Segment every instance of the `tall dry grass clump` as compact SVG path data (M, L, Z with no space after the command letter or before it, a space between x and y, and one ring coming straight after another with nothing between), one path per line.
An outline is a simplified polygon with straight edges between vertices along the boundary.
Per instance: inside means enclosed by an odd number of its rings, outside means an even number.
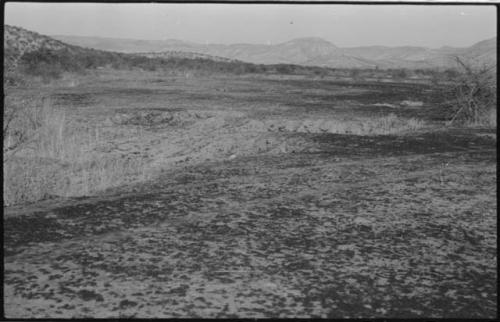
M39 157L54 158L62 158L75 148L68 140L66 114L64 110L54 108L49 99L38 99L28 98L17 100L11 100L7 97L5 103L4 113L3 140L4 146L3 150L4 154L4 160L9 160L20 152L24 155L35 155Z
M457 125L489 127L496 127L497 86L496 70L496 66L488 66L476 67L460 58L456 57L457 64L460 71L454 81L454 83L450 91L452 96L453 112L449 123Z
M365 120L362 124L361 131L358 131L360 135L368 135L372 134L383 135L396 134L407 133L416 131L420 130L426 126L425 122L423 120L415 118L405 118L399 117L393 113L388 114L388 115L375 118L369 120Z
M37 137L35 137L34 147L36 150L36 154L42 157L55 158L60 158L65 152L66 147L65 136L66 116L64 110L58 110L53 108L50 104L48 100L45 100L41 109L35 109L38 126Z
M33 98L27 97L20 98L7 94L4 99L3 120L3 152L4 160L10 158L21 149L23 149L31 143L36 135L36 132L40 125L38 118L39 114L37 104Z
M144 163L142 159L98 152L96 148L105 143L98 127L83 127L70 120L63 108L55 108L48 99L30 101L25 99L16 100L9 100L4 111L4 118L8 119L8 124L4 126L4 148L3 152L4 160L4 178L3 189L4 205L10 205L40 200L53 196L61 196L65 197L89 195L103 190L136 180L144 180L147 175Z

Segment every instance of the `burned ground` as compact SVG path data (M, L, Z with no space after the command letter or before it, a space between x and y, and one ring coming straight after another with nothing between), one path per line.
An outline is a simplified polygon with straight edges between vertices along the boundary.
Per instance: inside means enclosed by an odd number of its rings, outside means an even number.
M201 82L178 79L152 83L161 88L143 90L151 81L141 83L133 90L115 80L116 89L87 97L90 106L75 106L75 118L99 111L92 117L104 119L118 112L170 109L177 112L204 110L208 117L196 119L189 127L152 128L133 143L117 141L116 146L144 153L146 146L152 162L164 161L153 179L109 189L93 196L62 198L4 208L5 312L11 318L131 317L146 318L192 317L219 318L319 317L338 318L493 318L497 316L496 227L496 138L494 130L446 128L429 117L430 126L410 133L386 135L357 135L300 131L278 132L248 129L247 119L261 120L279 115L283 118L340 116L365 113L372 88L355 89L325 81L282 81L237 78ZM420 91L413 98L387 90L386 96L370 102L395 104L404 99L425 101L422 109L401 107L394 110L410 118L426 109L441 110ZM245 84L256 91L273 90L270 101L249 91L237 91ZM337 85L337 92L352 92L349 98L330 96L325 92ZM168 150L165 141L182 145L184 150ZM81 96L57 96L62 100L81 100ZM70 91L93 92L84 86ZM317 100L320 107L313 109L310 100ZM218 86L228 88L223 92L213 90ZM284 95L283 87L296 93ZM112 124L126 129L131 124Z

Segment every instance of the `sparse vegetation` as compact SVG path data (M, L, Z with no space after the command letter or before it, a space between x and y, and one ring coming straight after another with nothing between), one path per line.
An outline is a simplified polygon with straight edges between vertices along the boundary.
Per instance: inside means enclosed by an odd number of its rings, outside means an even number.
M16 97L7 91L7 94L4 99L3 120L4 118L3 129L3 150L4 160L8 160L12 156L20 149L28 145L33 140L40 125L39 114L37 104L40 99L29 97Z
M104 155L95 150L105 142L105 138L99 136L99 127L81 127L67 119L64 109L55 109L49 99L44 99L41 106L39 101L32 101L24 100L15 104L6 104L6 121L4 125L4 204L9 205L34 201L55 196L80 196L90 194L128 182L133 177L137 180L145 179L146 171L143 159L131 157L124 158L118 155Z
M458 57L456 57L457 64L460 68L460 73L454 74L453 84L450 90L452 97L451 104L454 104L454 110L451 118L450 123L472 126L481 126L496 127L497 91L496 66L483 66L478 68Z
M386 116L373 118L367 118L357 122L361 125L352 133L363 135L382 135L395 134L414 133L415 131L422 130L425 126L425 121L415 118L404 118L396 116L394 113L391 113Z
M43 198L47 195L77 195L117 185L120 180L116 173L124 172L133 173L137 177L144 176L138 168L144 166L140 161L121 162L108 160L102 164L93 149L101 143L97 137L98 129L80 129L84 132L71 131L63 107L55 109L48 98L44 100L37 94L29 98L22 96L14 98L9 88L30 87L34 76L50 79L59 77L61 83L52 86L75 86L81 73L100 66L122 69L140 68L152 74L159 67L158 73L175 71L182 75L184 71L191 71L200 75L218 73L228 73L243 74L247 73L310 74L316 77L345 77L365 82L378 81L387 77L408 77L417 75L433 77L439 75L439 82L455 79L456 103L460 108L455 111L452 121L470 124L495 126L496 109L492 108L496 92L496 84L486 70L476 71L462 64L462 74L452 70L431 73L424 70L349 70L287 65L266 66L223 61L214 62L199 58L192 59L171 57L167 58L152 58L94 51L82 52L65 49L56 50L43 49L22 55L20 63L22 73L4 79L4 88L9 89L5 99L4 120L4 158L6 162L15 162L6 166L4 188L8 204ZM430 126L426 121L415 117L401 117L391 112L383 116L356 117L352 120L335 120L309 125L297 126L291 131L307 133L336 133L360 135L384 135L412 133ZM72 173L72 177L86 177L87 179L67 181L79 188L59 184L57 187L48 183L55 176L48 171L37 171L34 160L43 160L46 167L52 167L61 173L62 168L67 169L63 176ZM117 124L171 124L172 114L159 114L145 117L138 114L124 120L112 121ZM25 151L17 159L17 152L21 150ZM88 182L87 188L80 182ZM28 163L26 157L33 158Z
M391 113L383 116L363 117L359 116L353 119L330 119L326 120L318 119L308 119L306 118L302 121L292 120L294 121L287 121L270 119L261 122L253 121L251 127L263 130L278 132L318 133L326 133L345 134L365 136L398 134L399 135L412 134L424 128L426 124L423 120L415 118L408 118L398 117L395 113Z

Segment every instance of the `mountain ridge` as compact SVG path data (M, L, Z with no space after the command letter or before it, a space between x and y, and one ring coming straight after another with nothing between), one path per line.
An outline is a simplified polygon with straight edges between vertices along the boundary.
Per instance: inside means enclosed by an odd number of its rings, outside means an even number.
M287 64L336 68L407 68L411 69L426 68L447 68L456 66L454 56L459 56L478 64L486 65L496 64L497 41L496 37L480 41L469 47L454 47L444 46L436 49L416 46L401 46L397 47L379 46L340 47L320 37L303 37L276 44L202 44L175 39L156 40L79 36L47 36L19 27L4 25L4 61L15 65L15 57L19 57L27 50L33 50L39 47L46 47L50 49L66 48L70 50L98 50L152 57L184 57L212 59L216 61L238 61L259 64Z
M122 53L115 51L109 51L69 44L51 37L16 26L4 25L4 68L7 70L12 70L16 68L19 60L23 55L41 50L58 51L64 50L73 53L78 53L92 55L100 51L104 53L111 54L126 55L126 53ZM184 51L170 51L164 52L152 52L130 53L130 55L141 56L152 58L176 58L199 59L211 60L217 62L239 62L239 61L222 57L213 56L201 53Z
M157 40L135 40L116 38L105 38L81 36L55 36L53 38L73 44L93 46L97 49L112 49L118 51L130 53L172 51L184 51L194 52L244 61L257 64L293 64L337 68L425 68L440 67L447 68L454 64L453 56L465 54L464 56L473 60L477 56L483 63L496 63L496 37L483 40L468 47L456 47L444 46L437 49L419 46L398 46L394 47L377 45L373 46L340 47L320 37L302 37L275 44L202 44L175 39ZM478 48L476 53L469 52L479 44L487 48ZM100 43L96 45L96 39L104 39ZM492 48L491 42L495 43Z

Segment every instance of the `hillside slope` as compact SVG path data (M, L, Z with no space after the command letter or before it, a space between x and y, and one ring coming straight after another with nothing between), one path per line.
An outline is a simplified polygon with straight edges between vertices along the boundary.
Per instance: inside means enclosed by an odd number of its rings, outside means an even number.
M43 49L52 50L73 49L74 47L63 42L44 35L39 34L19 27L4 25L4 67L6 70L16 68L19 60L25 53L28 53Z
M243 72L247 70L255 70L256 67L249 63L201 53L182 51L173 51L130 53L114 52L66 43L62 41L21 28L8 25L4 25L4 70L11 72L20 71L28 74L40 76L56 76L65 71L72 72L107 66L115 68L139 68L147 70L165 69L172 70L203 70L215 72Z

